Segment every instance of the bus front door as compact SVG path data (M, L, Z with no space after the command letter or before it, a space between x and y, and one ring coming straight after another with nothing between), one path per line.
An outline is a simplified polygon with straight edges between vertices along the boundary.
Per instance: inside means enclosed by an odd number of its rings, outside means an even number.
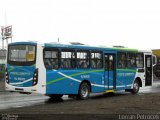
M111 90L116 89L116 65L115 58L115 54L105 54L104 58L105 56L105 84L104 82L105 86L105 89Z
M150 55L145 55L145 86L149 86L152 85L152 69L153 71L152 66L152 56Z

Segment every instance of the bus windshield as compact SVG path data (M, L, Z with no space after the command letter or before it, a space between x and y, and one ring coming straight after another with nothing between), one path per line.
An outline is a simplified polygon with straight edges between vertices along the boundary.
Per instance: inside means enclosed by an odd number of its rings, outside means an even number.
M8 51L8 63L14 65L31 65L35 63L35 54L36 46L34 45L10 45Z

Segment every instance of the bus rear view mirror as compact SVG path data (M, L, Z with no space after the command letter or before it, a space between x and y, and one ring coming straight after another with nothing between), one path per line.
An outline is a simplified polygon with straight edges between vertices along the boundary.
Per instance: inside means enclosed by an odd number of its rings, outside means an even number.
M157 58L154 54L152 57L153 65L154 67L157 63Z

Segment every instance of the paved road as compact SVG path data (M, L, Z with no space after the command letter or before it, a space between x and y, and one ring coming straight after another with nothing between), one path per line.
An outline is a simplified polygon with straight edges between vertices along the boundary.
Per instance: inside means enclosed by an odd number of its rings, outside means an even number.
M10 93L12 92L7 92L1 91L0 94L0 109L1 111L5 109L14 108L16 108L28 106L33 106L35 105L46 104L48 100L49 102L49 97L43 95L37 94L21 94L14 92ZM155 81L152 87L146 87L145 89L141 89L139 93L139 95L143 95L145 93L153 93L160 92L160 81ZM63 95L63 100L65 101L74 100L69 98L67 98L69 97L65 95L64 97ZM123 91L117 92L117 96L119 94L129 94L131 93L126 93ZM103 94L92 94L91 97L94 96L98 96Z

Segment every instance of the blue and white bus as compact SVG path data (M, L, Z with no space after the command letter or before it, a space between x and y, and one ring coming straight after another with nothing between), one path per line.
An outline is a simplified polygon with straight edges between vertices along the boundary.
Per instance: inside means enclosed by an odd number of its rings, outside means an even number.
M38 93L47 95L54 98L59 98L65 95L75 96L80 99L87 99L91 93L106 92L112 92L122 90L130 91L135 94L138 93L140 87L151 86L153 81L152 55L152 51L140 51L136 49L122 48L117 48L97 47L84 45L50 44L49 43L41 44L36 43L32 42L16 42L8 45L7 63L6 72L6 90L11 91L15 91L25 93Z

